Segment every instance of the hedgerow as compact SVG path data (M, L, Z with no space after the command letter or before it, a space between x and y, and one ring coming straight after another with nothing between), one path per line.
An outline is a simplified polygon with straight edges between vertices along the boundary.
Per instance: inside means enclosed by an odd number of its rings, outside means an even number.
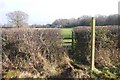
M67 62L65 59L65 58L67 55L64 48L63 48L62 44L61 35L59 29L42 29L24 28L18 28L20 29L14 28L10 28L12 29L2 29L2 46L3 50L2 55L2 61L3 73L12 70L19 70L23 72L26 71L32 73L41 75L45 74L46 76L50 76L54 74L54 75L61 72L55 69L58 68L62 65L67 64Z
M95 43L95 65L98 67L113 66L118 66L120 63L119 64L120 60L120 53L119 55L120 51L119 53L118 38L119 36L118 31L118 27L116 26L110 26L112 27L108 26L107 27L105 26L97 26L96 29L96 33L95 31L96 36ZM78 61L84 64L89 64L90 62L91 42L91 28L89 27L76 27L78 28L74 28L75 34L76 45L74 46L76 47L75 50L75 54L73 54L77 57L75 57L77 61Z

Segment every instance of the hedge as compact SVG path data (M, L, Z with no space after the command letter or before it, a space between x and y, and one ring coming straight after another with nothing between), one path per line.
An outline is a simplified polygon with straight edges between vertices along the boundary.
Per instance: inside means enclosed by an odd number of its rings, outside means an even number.
M98 26L97 25L96 30L95 34L96 34L95 40L96 38L95 43L95 64L97 67L112 66L116 66L120 65L120 54L118 42L118 37L120 37L120 35L118 33L118 27L116 26ZM75 42L76 40L75 49L75 54L74 54L77 61L78 61L83 64L89 64L90 62L91 45L91 28L87 26L85 27L78 27L74 28L75 36Z
M60 30L58 29L46 29L22 28L16 29L18 28L12 28L8 29L2 29L2 46L3 50L2 55L2 61L3 73L12 70L16 70L25 71L36 74L44 72L45 75L48 76L59 73L60 72L55 69L60 66L68 63L67 62L65 59L65 55L66 57L67 55L65 51L65 50L62 45L63 41L62 42L61 37Z

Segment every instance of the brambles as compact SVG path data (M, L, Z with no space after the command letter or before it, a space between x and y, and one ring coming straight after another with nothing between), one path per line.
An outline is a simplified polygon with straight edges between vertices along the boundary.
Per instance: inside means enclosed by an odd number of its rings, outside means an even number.
M1 30L3 31L2 35L3 41L2 48L3 46L3 57L2 55L3 63L3 71L5 72L11 70L17 70L15 69L22 71L27 71L31 73L37 74L42 72L48 76L55 74L57 74L56 67L57 67L61 64L66 64L64 61L63 57L65 57L64 55L66 54L64 48L62 46L61 35L59 31L59 29L39 29L21 28L18 29L12 28L8 30L6 29Z

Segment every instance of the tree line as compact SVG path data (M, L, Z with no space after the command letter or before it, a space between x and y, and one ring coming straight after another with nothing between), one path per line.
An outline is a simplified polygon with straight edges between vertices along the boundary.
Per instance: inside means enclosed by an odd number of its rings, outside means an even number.
M69 27L83 26L90 26L91 18L93 17L89 16L85 15L85 16L80 17L76 19L72 18L73 19L58 19L53 22L52 25L56 25L62 27L60 26L64 27L68 27L71 28ZM100 26L113 25L118 25L118 14L113 14L108 16L100 15L95 16L96 20L96 26Z
M47 28L45 27L49 28L47 27L62 27L69 28L79 26L90 26L91 18L93 17L86 15L82 16L77 18L78 19L73 18L69 19L56 19L52 24L48 24L44 25L38 24L29 25L29 27L37 27L37 28L41 27L45 28L43 27ZM6 15L8 19L8 22L7 27L10 26L15 27L19 27L17 28L22 27L28 26L27 19L28 21L28 17L29 17L27 13L20 11L13 11L15 12L11 12L7 14ZM113 25L117 25L119 24L118 15L119 14L113 14L108 16L102 15L97 15L95 16L96 20L96 26L100 26ZM5 26L7 25L2 25Z

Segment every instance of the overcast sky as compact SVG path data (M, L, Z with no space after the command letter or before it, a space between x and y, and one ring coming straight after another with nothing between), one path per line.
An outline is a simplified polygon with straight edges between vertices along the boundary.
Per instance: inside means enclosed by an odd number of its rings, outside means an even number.
M52 23L55 19L64 18L68 18L66 19L73 18L77 18L84 15L94 16L98 14L104 15L117 14L118 12L118 3L120 0L0 0L0 24L4 24L7 23L6 14L7 13L14 11L18 11L19 10L24 12L28 14L29 15L29 19L28 23L31 24L43 24Z

